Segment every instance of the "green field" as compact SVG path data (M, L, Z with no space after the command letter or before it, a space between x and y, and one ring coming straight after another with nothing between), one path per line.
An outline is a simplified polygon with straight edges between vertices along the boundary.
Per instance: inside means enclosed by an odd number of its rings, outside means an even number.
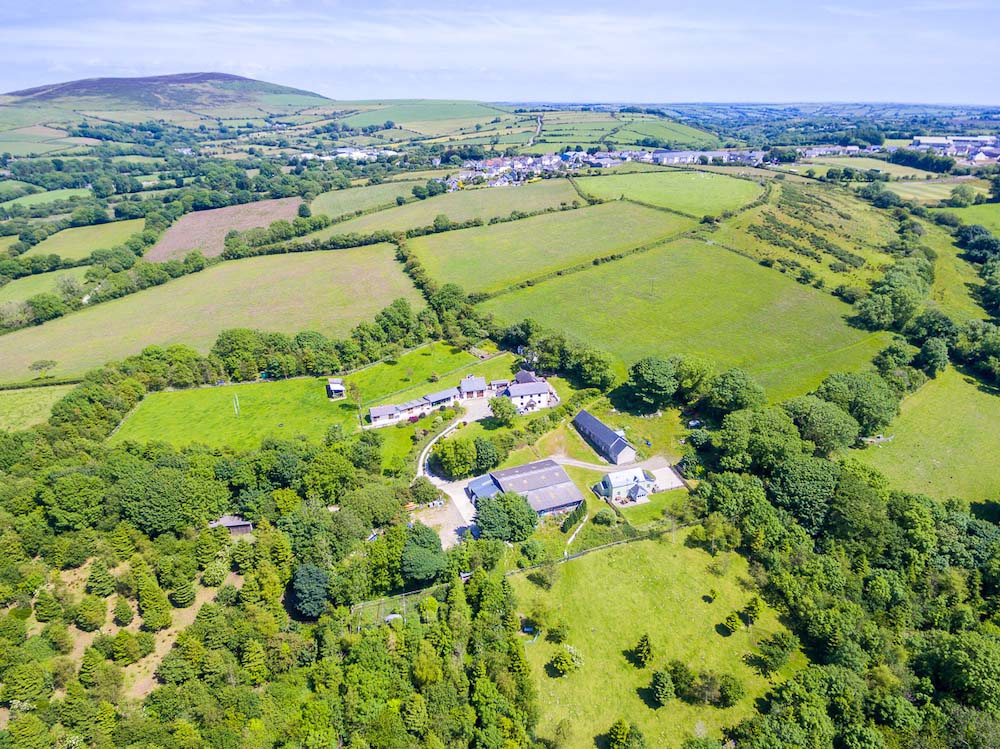
M18 279L0 287L0 304L11 302L21 302L36 294L45 293L58 293L58 287L59 281L65 278L76 279L82 283L86 271L84 267L73 268L28 276Z
M13 195L17 194L22 190L26 188L33 190L41 190L41 188L26 182L10 179L0 180L0 201L4 201L11 200Z
M802 182L775 184L767 202L743 212L719 225L710 237L713 242L774 265L777 270L784 268L794 277L807 271L831 289L839 285L854 285L864 288L883 275L885 267L893 262L893 258L880 249L895 239L897 225L888 214L863 202L847 190L802 179ZM841 262L840 251L849 253L862 262L856 266Z
M568 180L551 179L540 182L513 187L469 189L449 193L356 218L333 226L311 235L316 237L355 232L365 234L380 230L399 231L431 225L438 215L444 215L456 223L476 218L486 221L494 217L507 217L514 211L532 212L571 204L575 201L583 202Z
M957 497L976 502L987 500L1000 502L1000 474L995 461L1000 452L1000 395L986 391L974 380L950 368L903 400L900 416L883 431L892 441L851 452L851 456L883 472L896 488L922 493L941 499Z
M367 125L380 124L388 120L422 132L419 127L419 123L453 120L475 120L491 119L499 115L506 114L501 108L473 101L425 100L395 100L386 102L341 102L343 106L350 107L355 104L360 104L368 110L345 118L343 122L353 127L363 127Z
M48 418L53 405L75 387L75 385L65 385L0 391L0 430L14 431L24 429L45 422Z
M978 180L950 180L913 181L892 182L887 184L887 188L905 199L920 203L938 203L949 199L954 188L962 184L971 185L976 191L985 195L988 191L986 183Z
M98 249L109 249L123 243L133 235L143 230L144 219L127 220L66 229L50 236L24 254L25 257L54 254L69 260L82 260Z
M976 300L976 295L983 284L976 267L961 257L962 251L957 247L951 234L942 228L930 222L922 222L925 230L921 242L933 249L936 254L934 279L929 298L952 318L961 321L987 318L987 313Z
M923 179L936 176L933 172L907 166L892 163L886 160L869 157L820 157L811 159L809 163L821 164L841 168L847 167L857 170L865 171L875 169L894 178L908 178ZM809 167L803 162L803 166Z
M93 194L91 191L85 188L67 188L36 193L0 203L0 207L9 207L13 205L20 205L26 207L42 204L59 200L65 200L74 197L87 197Z
M393 300L402 296L417 304L420 297L393 258L394 249L388 244L346 250L268 256L222 263L197 273L30 328L0 336L0 380L24 380L30 362L47 357L60 362L54 373L59 376L77 374L110 360L138 353L144 346L184 343L204 352L210 348L220 330L233 327L253 327L292 333L307 329L342 336L360 321L367 320Z
M514 322L528 317L608 352L627 365L650 354L697 354L723 367L740 366L749 370L766 388L773 401L810 391L830 372L860 369L890 340L886 333L872 334L849 327L844 320L851 308L827 294L818 292L736 254L702 242L683 239L647 252L490 299L482 307L503 322Z
M715 215L727 210L734 210L752 201L760 195L762 187L752 182L703 172L681 171L672 171L657 173L641 173L628 175L616 174L578 179L578 184L585 193L604 199L615 199L620 196L641 202L673 209L696 217Z
M285 381L253 383L150 394L126 420L112 438L113 442L162 440L180 446L193 442L247 449L258 446L262 438L271 435L290 437L301 435L320 441L330 425L339 423L349 432L359 425L357 407L348 399L330 402L325 393L326 378L299 378ZM478 373L494 377L509 373L512 359L508 354L482 363L467 352L440 343L419 348L400 357L396 363L377 364L345 377L345 382L358 384L363 400L361 414L364 418L371 406L386 402L402 402L454 385L467 373ZM407 424L379 429L387 443L407 445L414 426ZM239 418L235 412L235 398L240 406ZM440 378L436 383L429 379L433 374Z
M987 203L958 209L952 208L945 209L948 211L959 215L965 224L978 224L984 226L996 235L1000 236L1000 203Z
M600 257L622 252L681 232L693 225L690 219L628 203L615 202L575 210L544 215L511 222L419 237L410 241L410 246L432 277L442 282L455 282L470 291L496 291L517 283Z
M725 637L716 628L731 611L744 607L752 595L740 584L748 575L747 562L734 552L714 557L682 545L683 533L665 534L660 540L641 541L593 553L560 565L552 588L548 592L533 585L523 574L511 577L521 613L528 614L543 605L552 620L568 624L568 644L578 649L584 661L581 670L564 677L551 677L545 667L559 648L541 637L525 646L542 711L538 732L540 738L552 739L561 720L569 719L570 734L566 749L591 749L617 718L638 724L650 747L677 748L686 737L701 731L719 737L721 729L755 713L754 701L767 693L771 683L744 663L743 657L756 643L782 628L775 613L768 607L752 631L744 630ZM675 657L693 668L734 675L745 687L748 695L732 708L699 707L676 699L656 710L643 699L653 671ZM644 669L636 668L625 657L643 633L649 633L654 649L654 664ZM805 662L798 654L777 678L786 677ZM704 599L713 587L719 595L712 603ZM724 572L720 575L708 571L714 561Z
M356 212L395 204L397 196L412 198L411 190L414 183L403 183L383 184L332 191L320 194L312 201L311 208L314 214L323 214L335 218Z

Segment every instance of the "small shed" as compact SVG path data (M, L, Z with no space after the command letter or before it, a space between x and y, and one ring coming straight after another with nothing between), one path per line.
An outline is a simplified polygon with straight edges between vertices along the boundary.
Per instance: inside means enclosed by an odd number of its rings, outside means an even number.
M251 522L237 515L223 515L218 519L209 523L209 527L214 528L219 527L223 527L227 529L231 535L246 535L253 532L253 527Z
M338 400L346 397L346 387L342 378L329 378L326 387L328 398L332 400Z

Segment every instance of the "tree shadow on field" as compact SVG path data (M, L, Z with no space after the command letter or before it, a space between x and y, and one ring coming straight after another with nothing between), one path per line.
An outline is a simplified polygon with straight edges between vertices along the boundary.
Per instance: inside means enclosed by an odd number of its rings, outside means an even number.
M564 677L550 662L545 664L545 672L548 677L554 679L558 679Z
M644 668L638 658L634 648L623 649L622 654L629 664L638 669Z
M715 624L715 630L721 637L727 638L732 636L732 631L722 623Z
M659 703L655 700L653 689L649 686L643 686L637 688L636 692L638 696L648 708L655 710L660 707Z

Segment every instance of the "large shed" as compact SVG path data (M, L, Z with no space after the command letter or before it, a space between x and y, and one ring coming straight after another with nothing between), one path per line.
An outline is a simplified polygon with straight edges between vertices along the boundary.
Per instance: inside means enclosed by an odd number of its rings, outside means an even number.
M598 453L612 464L621 465L636 462L636 450L622 435L612 429L585 410L581 410L574 418L573 423L577 430L584 438Z

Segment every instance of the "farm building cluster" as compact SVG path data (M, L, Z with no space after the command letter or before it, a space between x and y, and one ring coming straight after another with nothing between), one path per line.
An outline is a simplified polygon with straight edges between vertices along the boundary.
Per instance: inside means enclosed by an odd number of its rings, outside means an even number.
M496 380L488 382L482 376L466 375L457 386L439 391L399 404L380 405L370 408L369 415L371 426L378 427L409 421L414 422L435 410L456 405L467 400L497 397L508 397L520 414L529 413L556 405L559 399L554 389L544 378L525 370L520 370L512 380Z

